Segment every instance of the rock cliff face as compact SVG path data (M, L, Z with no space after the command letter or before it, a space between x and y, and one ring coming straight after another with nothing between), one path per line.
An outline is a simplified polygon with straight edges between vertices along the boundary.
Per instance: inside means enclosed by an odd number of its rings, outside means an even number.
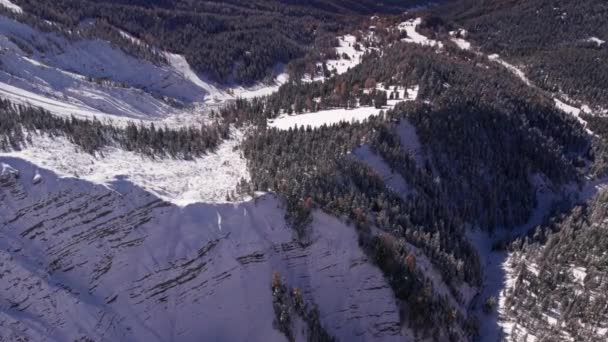
M110 188L75 179L63 178L16 158L0 158L2 169L0 176L0 285L3 289L0 304L0 340L103 341L189 341L203 338L230 341L257 339L261 341L285 339L273 325L275 319L271 281L273 272L277 272L288 286L301 289L305 302L318 305L321 324L329 334L341 340L402 340L407 331L400 326L397 304L380 271L370 264L358 246L355 230L337 219L320 212L313 214L313 243L305 248L294 241L292 231L286 226L281 202L270 194L251 202L232 204L199 204L180 208L161 200L126 181L118 181ZM304 339L307 333L305 326L294 327L296 339Z

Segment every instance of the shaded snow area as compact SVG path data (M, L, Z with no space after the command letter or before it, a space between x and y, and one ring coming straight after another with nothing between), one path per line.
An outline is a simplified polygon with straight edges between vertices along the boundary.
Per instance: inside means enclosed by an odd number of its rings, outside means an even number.
M400 174L391 169L391 167L387 164L383 158L373 151L369 145L363 145L353 151L354 156L355 156L366 164L376 172L380 178L382 178L387 188L388 188L397 194L405 198L409 195L413 195L414 191L411 187Z
M397 194L404 198L415 195L416 191L411 186L400 174L396 172L387 164L385 160L368 145L364 144L353 151L353 155L357 158L362 161L375 171L384 181L387 187ZM415 162L418 167L423 167L426 160L426 156L422 149L422 146L417 135L415 128L408 120L402 119L396 129L400 139L402 148Z
M0 6L4 7L14 12L19 14L23 13L23 11L21 7L15 4L8 0L0 0Z
M414 126L407 120L404 119L399 122L399 124L397 128L397 132L400 138L401 145L404 151L408 152L411 158L413 158L419 168L423 168L427 160L426 155L422 148L422 145L417 134Z
M99 40L68 39L56 33L41 31L0 15L0 96L18 103L43 107L56 115L121 119L153 120L157 121L176 116L202 116L202 110L192 113L193 109L205 109L198 104L215 105L240 97L252 97L271 93L287 80L287 74L277 71L279 76L273 84L256 86L251 88L237 87L230 88L217 86L196 74L183 56L149 48L166 57L168 64L155 64L132 56L108 42ZM138 45L145 44L122 30L122 35Z
M398 30L406 32L408 37L401 39L405 42L418 44L422 45L442 48L444 43L434 40L430 39L423 35L417 32L417 28L422 22L422 18L417 18L415 19L411 19L402 23L398 25Z
M398 91L400 95L400 100L391 100L387 101L387 106L383 108L376 108L372 106L360 107L352 109L344 109L344 108L324 110L305 114L296 114L292 115L284 114L274 119L268 120L268 126L282 130L286 130L301 127L319 128L325 125L329 126L338 124L344 122L360 122L370 117L379 115L381 111L385 111L392 108L399 102L416 100L418 93L418 86L406 89L400 88Z
M111 186L114 190L82 180L59 178L52 172L38 168L20 159L0 157L1 162L20 172L18 177L9 173L0 175L0 250L2 298L0 316L0 339L10 341L22 338L37 341L191 341L204 339L223 341L248 341L254 336L258 341L282 341L286 340L273 326L275 315L272 304L271 281L273 271L277 271L289 286L300 288L306 302L318 304L322 326L341 341L401 341L408 339L400 325L398 308L393 294L380 271L371 265L358 246L355 229L319 211L313 212L312 244L305 249L293 241L293 231L286 226L282 202L269 195L250 202L235 204L198 204L180 208L167 203L125 180L118 180ZM41 181L35 184L32 180L39 173Z
M531 175L531 182L536 189L536 195L537 205L527 223L519 227L510 230L498 229L491 235L483 231L476 229L468 230L467 235L479 254L482 265L483 279L483 288L473 302L471 309L483 318L480 322L480 341L505 341L514 336L513 331L517 332L523 327L517 327L505 313L504 305L506 294L514 277L507 252L491 250L494 243L517 236L521 236L543 222L550 213L554 202L562 197L559 192L553 190L542 175ZM488 314L484 313L482 309L484 303L489 297L494 297L498 302L498 307Z
M32 143L20 151L0 152L0 156L18 157L50 170L62 177L74 177L111 187L116 180L129 181L163 200L182 206L199 202L217 203L226 202L227 194L234 191L241 179L249 180L246 162L238 148L242 134L234 129L231 139L223 142L216 151L210 152L205 156L191 161L170 159L154 159L113 147L105 148L96 156L86 153L62 137L54 137L31 135Z

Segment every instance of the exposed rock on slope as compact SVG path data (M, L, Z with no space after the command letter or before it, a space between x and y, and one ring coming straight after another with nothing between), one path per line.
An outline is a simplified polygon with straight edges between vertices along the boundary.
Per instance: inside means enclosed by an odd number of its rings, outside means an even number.
M372 266L358 247L354 229L319 211L313 214L313 243L305 248L294 242L291 230L286 227L281 201L267 195L254 202L221 205L199 204L180 209L124 181L113 183L112 189L75 179L60 178L19 159L1 158L3 165L0 181L0 286L4 289L0 305L0 340L19 339L61 341L80 339L108 340L187 341L203 337L224 340L246 340L254 336L259 340L280 340L284 337L273 326L274 317L270 279L273 271L279 272L291 286L300 288L306 301L318 304L321 323L330 334L342 340L403 340L398 311L393 294L379 270Z

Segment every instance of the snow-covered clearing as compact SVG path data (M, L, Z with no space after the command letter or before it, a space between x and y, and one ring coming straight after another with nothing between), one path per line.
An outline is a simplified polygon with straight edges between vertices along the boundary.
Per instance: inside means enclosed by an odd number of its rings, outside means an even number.
M442 48L444 43L434 40L430 39L416 31L417 27L422 23L422 18L417 18L415 19L411 19L402 23L398 25L398 29L407 33L408 37L401 40L405 42L418 44L422 45Z
M460 49L465 50L470 50L471 48L471 43L462 38L451 38L451 41L455 43Z
M372 116L376 116L384 109L378 109L374 107L359 107L354 109L337 109L325 110L311 113L295 115L282 115L275 119L269 121L268 126L283 130L299 127L305 127L318 128L324 125L330 126L344 122L360 122Z
M0 0L0 6L2 6L14 12L19 14L23 13L23 11L21 7L15 4L8 0Z
M470 42L465 39L468 34L466 30L461 28L455 31L450 31L449 34L452 38L450 40L456 44L460 49L465 50L470 50L472 46Z
M329 60L326 62L327 68L331 71L335 70L336 74L345 74L348 70L361 63L363 55L365 54L366 50L364 46L357 43L356 37L352 35L346 35L344 36L338 37L339 45L336 49L339 59L335 60ZM344 56L348 56L348 58L343 58Z
M120 180L127 180L166 201L182 206L200 202L213 203L225 203L228 192L233 192L241 179L250 179L245 160L238 149L242 133L234 129L232 139L223 142L215 152L209 152L206 156L189 161L169 159L154 159L113 147L106 148L97 156L86 153L62 137L51 138L47 136L32 135L32 144L20 151L0 152L0 156L21 158L44 168L51 170L61 177L74 177L111 187L113 182Z
M407 89L398 87L399 99L395 100L388 100L386 107L379 109L371 106L363 107L359 107L352 109L332 109L309 113L292 115L284 114L274 119L268 121L269 127L273 127L282 130L286 130L298 127L305 127L318 128L324 125L330 126L345 122L360 122L370 117L379 115L381 111L385 111L392 108L399 102L416 100L418 93L418 85ZM391 86L388 91L380 84L377 89L389 93L393 91Z

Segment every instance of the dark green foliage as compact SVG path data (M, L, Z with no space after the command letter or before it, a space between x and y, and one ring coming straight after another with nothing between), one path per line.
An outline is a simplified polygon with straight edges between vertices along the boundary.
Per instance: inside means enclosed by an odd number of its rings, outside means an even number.
M435 10L446 20L466 28L469 33L467 39L471 40L486 53L497 53L512 62L523 65L528 76L538 85L548 90L564 92L575 99L585 101L592 105L608 106L608 68L605 62L608 58L608 46L586 41L593 36L608 42L608 2L601 0L566 1L540 0L527 1L517 0L460 0Z
M128 151L132 151L153 157L166 157L188 159L199 157L218 146L221 141L229 138L229 126L221 124L203 125L199 127L193 127L176 129L164 128L156 128L153 123L148 126L143 124L137 125L131 122L124 128L116 127L110 124L103 123L96 119L90 120L77 119L73 116L69 119L57 117L41 109L13 105L8 101L0 99L0 150L19 149L28 142L28 136L32 134L47 134L51 136L64 136L87 152L93 154L100 151L105 146L116 145Z
M273 323L278 330L281 331L290 342L295 340L292 330L293 317L297 315L306 323L307 327L306 336L308 342L333 342L337 340L328 333L321 323L319 310L316 305L308 303L303 297L302 291L298 288L291 288L290 290L278 273L274 271L271 286L273 297L273 306L275 314L275 320Z
M134 0L115 1L111 0L84 0L80 1L64 0L21 0L17 2L28 13L63 24L70 28L78 27L84 20L101 19L104 24L123 29L151 45L185 55L190 64L199 72L217 81L228 82L251 83L264 79L277 64L289 62L296 58L303 57L309 53L309 49L318 39L320 48L328 35L335 37L340 29L354 26L374 12L398 12L421 1L414 0L402 1L350 1L320 0L308 2L264 0L242 1L152 0L148 1Z
M514 242L511 247L514 253L511 263L515 280L514 286L507 291L506 306L514 320L539 336L554 336L554 326L549 324L543 313L555 319L561 325L558 330L568 334L576 341L605 341L605 336L599 335L599 329L608 329L608 255L607 214L608 193L604 190L586 205L576 207L566 214L558 216L529 236Z

